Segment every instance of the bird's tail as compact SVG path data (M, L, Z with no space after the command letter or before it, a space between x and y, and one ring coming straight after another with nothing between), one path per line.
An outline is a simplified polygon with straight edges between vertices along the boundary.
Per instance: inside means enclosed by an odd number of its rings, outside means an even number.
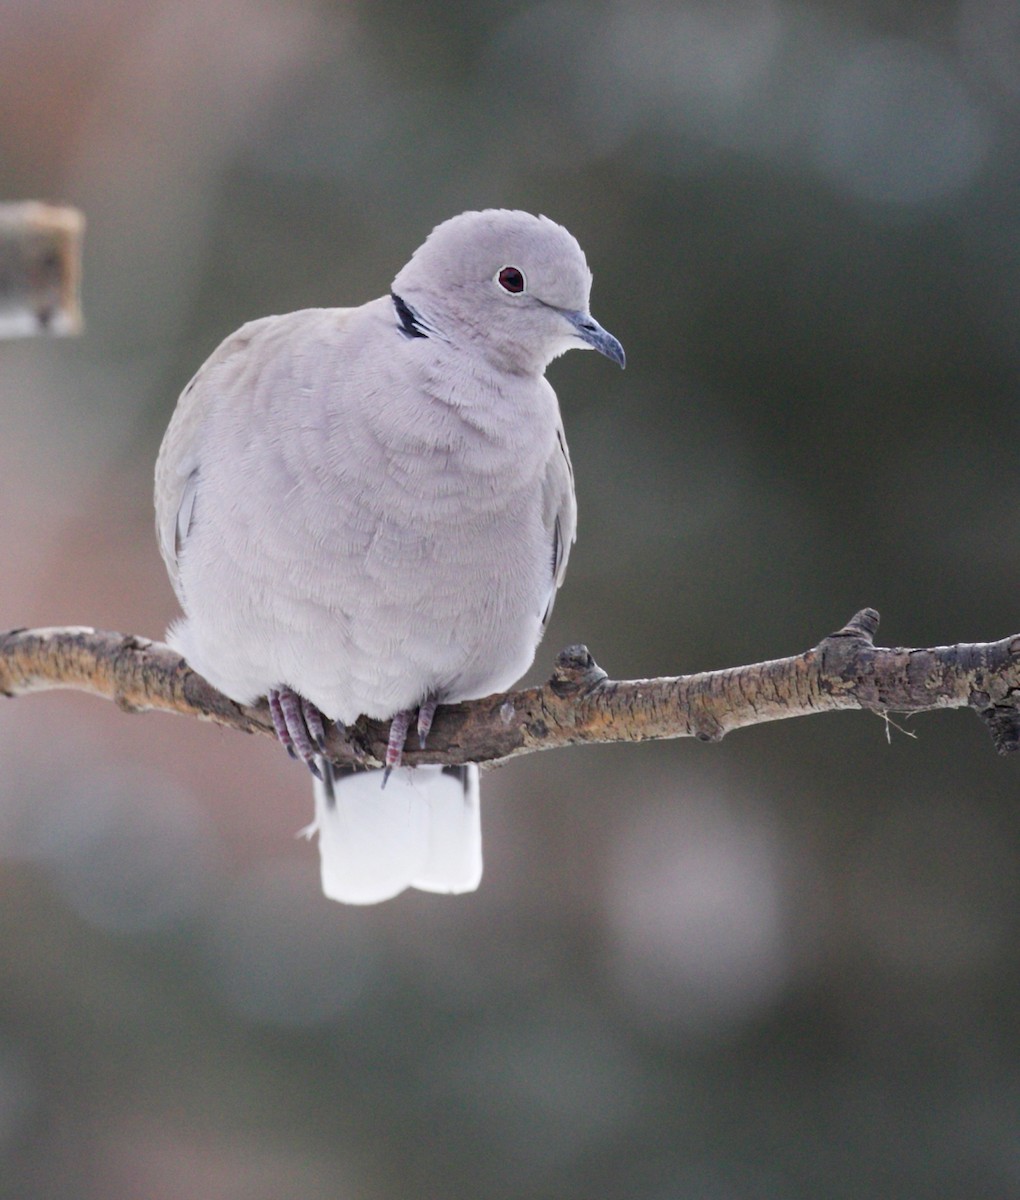
M319 835L323 892L332 899L353 904L371 904L393 897L410 886L433 892L458 893L477 889L482 871L478 768L474 766L427 766L395 769L383 790L381 770L336 769L320 759L324 780L315 782L315 820L305 833Z

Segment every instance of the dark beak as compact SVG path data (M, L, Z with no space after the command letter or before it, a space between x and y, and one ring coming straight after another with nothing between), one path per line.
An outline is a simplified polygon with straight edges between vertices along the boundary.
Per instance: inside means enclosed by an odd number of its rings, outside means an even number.
M586 312L572 312L563 310L563 314L573 325L579 338L588 345L618 364L621 368L625 368L625 353L620 341L606 330Z

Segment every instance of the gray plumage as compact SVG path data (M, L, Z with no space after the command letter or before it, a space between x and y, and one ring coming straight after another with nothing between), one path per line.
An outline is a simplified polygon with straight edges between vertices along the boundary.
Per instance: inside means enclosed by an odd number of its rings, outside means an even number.
M193 668L233 699L248 703L276 688L292 689L329 719L350 724L361 714L385 720L428 701L470 700L511 686L529 666L565 571L576 522L572 473L555 393L542 374L549 361L571 347L593 346L622 364L622 348L587 315L591 277L578 243L561 225L526 213L492 210L461 215L439 226L396 277L391 294L357 308L308 310L250 322L224 341L185 388L164 440L156 470L157 529L162 553L185 615L168 636ZM423 801L431 778L437 797L454 776L399 769L383 793L373 772L318 786L317 818L327 893L356 903L382 899L413 883L438 891L476 887L481 866L476 774L471 770L448 800ZM387 858L387 843L410 845ZM428 846L433 827L442 845Z

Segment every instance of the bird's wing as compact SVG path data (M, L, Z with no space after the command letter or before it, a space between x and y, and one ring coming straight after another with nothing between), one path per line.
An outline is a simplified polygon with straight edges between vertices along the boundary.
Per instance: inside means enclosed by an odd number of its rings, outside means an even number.
M288 335L309 320L328 318L334 330L341 328L354 309L309 310L250 321L222 342L196 373L181 393L160 450L155 472L155 495L156 527L160 550L176 593L182 601L179 560L194 518L196 502L201 493L203 426L208 415L217 404L243 405L251 402L253 389L248 378L257 364L266 362L273 353L273 339L285 341Z
M561 421L557 429L556 445L548 463L543 481L543 516L549 536L551 573L549 590L545 600L542 621L544 629L551 617L557 590L564 580L570 551L576 537L576 520L577 514L573 471Z

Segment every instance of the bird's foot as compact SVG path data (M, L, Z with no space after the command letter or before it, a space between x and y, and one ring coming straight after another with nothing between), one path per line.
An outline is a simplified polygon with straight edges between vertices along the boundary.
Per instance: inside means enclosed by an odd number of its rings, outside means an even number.
M418 713L417 730L420 748L424 750L439 702L435 697L429 697L421 706Z
M268 699L270 712L277 737L292 757L305 763L313 775L321 780L323 775L316 759L325 752L325 722L322 714L315 705L287 686L268 690Z
M400 766L406 741L414 716L414 709L399 711L391 721L385 760L385 766L382 786L384 787L393 769ZM431 696L419 707L416 725L420 748L425 747L439 701Z
M391 722L385 758L385 766L382 783L384 788L394 768L400 766L404 747L414 713L411 709L399 711L393 718Z

